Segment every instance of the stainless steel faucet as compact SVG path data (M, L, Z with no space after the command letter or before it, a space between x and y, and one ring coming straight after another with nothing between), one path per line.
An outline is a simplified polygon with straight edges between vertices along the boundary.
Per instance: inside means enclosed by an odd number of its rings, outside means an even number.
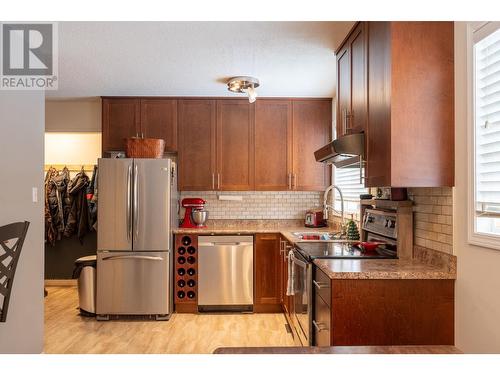
M340 213L341 217L341 229L343 232L344 226L344 201L342 192L339 187L334 184L332 184L325 190L323 200L323 209L324 219L328 221L329 213L329 209L330 209L335 212ZM337 190L339 194L341 203L341 207L340 212L335 209L334 204L335 203L328 203L328 195L333 188Z

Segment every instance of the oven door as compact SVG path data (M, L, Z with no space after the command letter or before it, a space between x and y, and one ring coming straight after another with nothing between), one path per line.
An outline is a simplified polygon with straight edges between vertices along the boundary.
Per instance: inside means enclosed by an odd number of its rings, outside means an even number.
M294 274L293 287L294 292L293 299L293 313L292 318L295 329L300 342L304 346L311 346L312 304L312 268L311 264L304 260L301 255L294 251L292 260L293 274Z

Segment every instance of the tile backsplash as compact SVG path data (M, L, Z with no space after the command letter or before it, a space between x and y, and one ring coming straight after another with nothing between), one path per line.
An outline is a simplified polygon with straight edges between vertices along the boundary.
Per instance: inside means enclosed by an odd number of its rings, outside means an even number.
M193 197L198 197L204 199L207 203L206 208L209 212L209 219L303 219L307 209L318 207L322 205L321 198L323 193L319 192L285 191L235 191L231 192L197 191L193 192L183 191L180 198ZM218 195L233 196L241 196L243 200L219 200Z
M451 254L453 253L453 242L452 219L453 211L452 188L448 187L443 187L439 188L408 188L408 197L414 201L414 244L416 245Z

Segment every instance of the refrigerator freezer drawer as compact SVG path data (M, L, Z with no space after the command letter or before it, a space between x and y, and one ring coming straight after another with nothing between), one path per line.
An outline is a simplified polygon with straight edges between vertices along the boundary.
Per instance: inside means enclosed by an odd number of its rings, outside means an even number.
M97 300L96 311L98 315L170 315L172 308L170 291L169 268L169 252L97 252Z

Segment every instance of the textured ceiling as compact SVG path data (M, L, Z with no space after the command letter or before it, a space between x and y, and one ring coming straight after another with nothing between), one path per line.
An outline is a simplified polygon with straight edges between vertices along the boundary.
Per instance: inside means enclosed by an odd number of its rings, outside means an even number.
M335 58L333 52L347 34L353 23L349 22L60 22L59 27L59 90L46 93L48 97L59 98L91 97L105 95L227 96L236 95L227 91L224 82L228 77L238 75L251 75L260 79L262 85L258 90L259 96L280 96L333 97L335 89Z

